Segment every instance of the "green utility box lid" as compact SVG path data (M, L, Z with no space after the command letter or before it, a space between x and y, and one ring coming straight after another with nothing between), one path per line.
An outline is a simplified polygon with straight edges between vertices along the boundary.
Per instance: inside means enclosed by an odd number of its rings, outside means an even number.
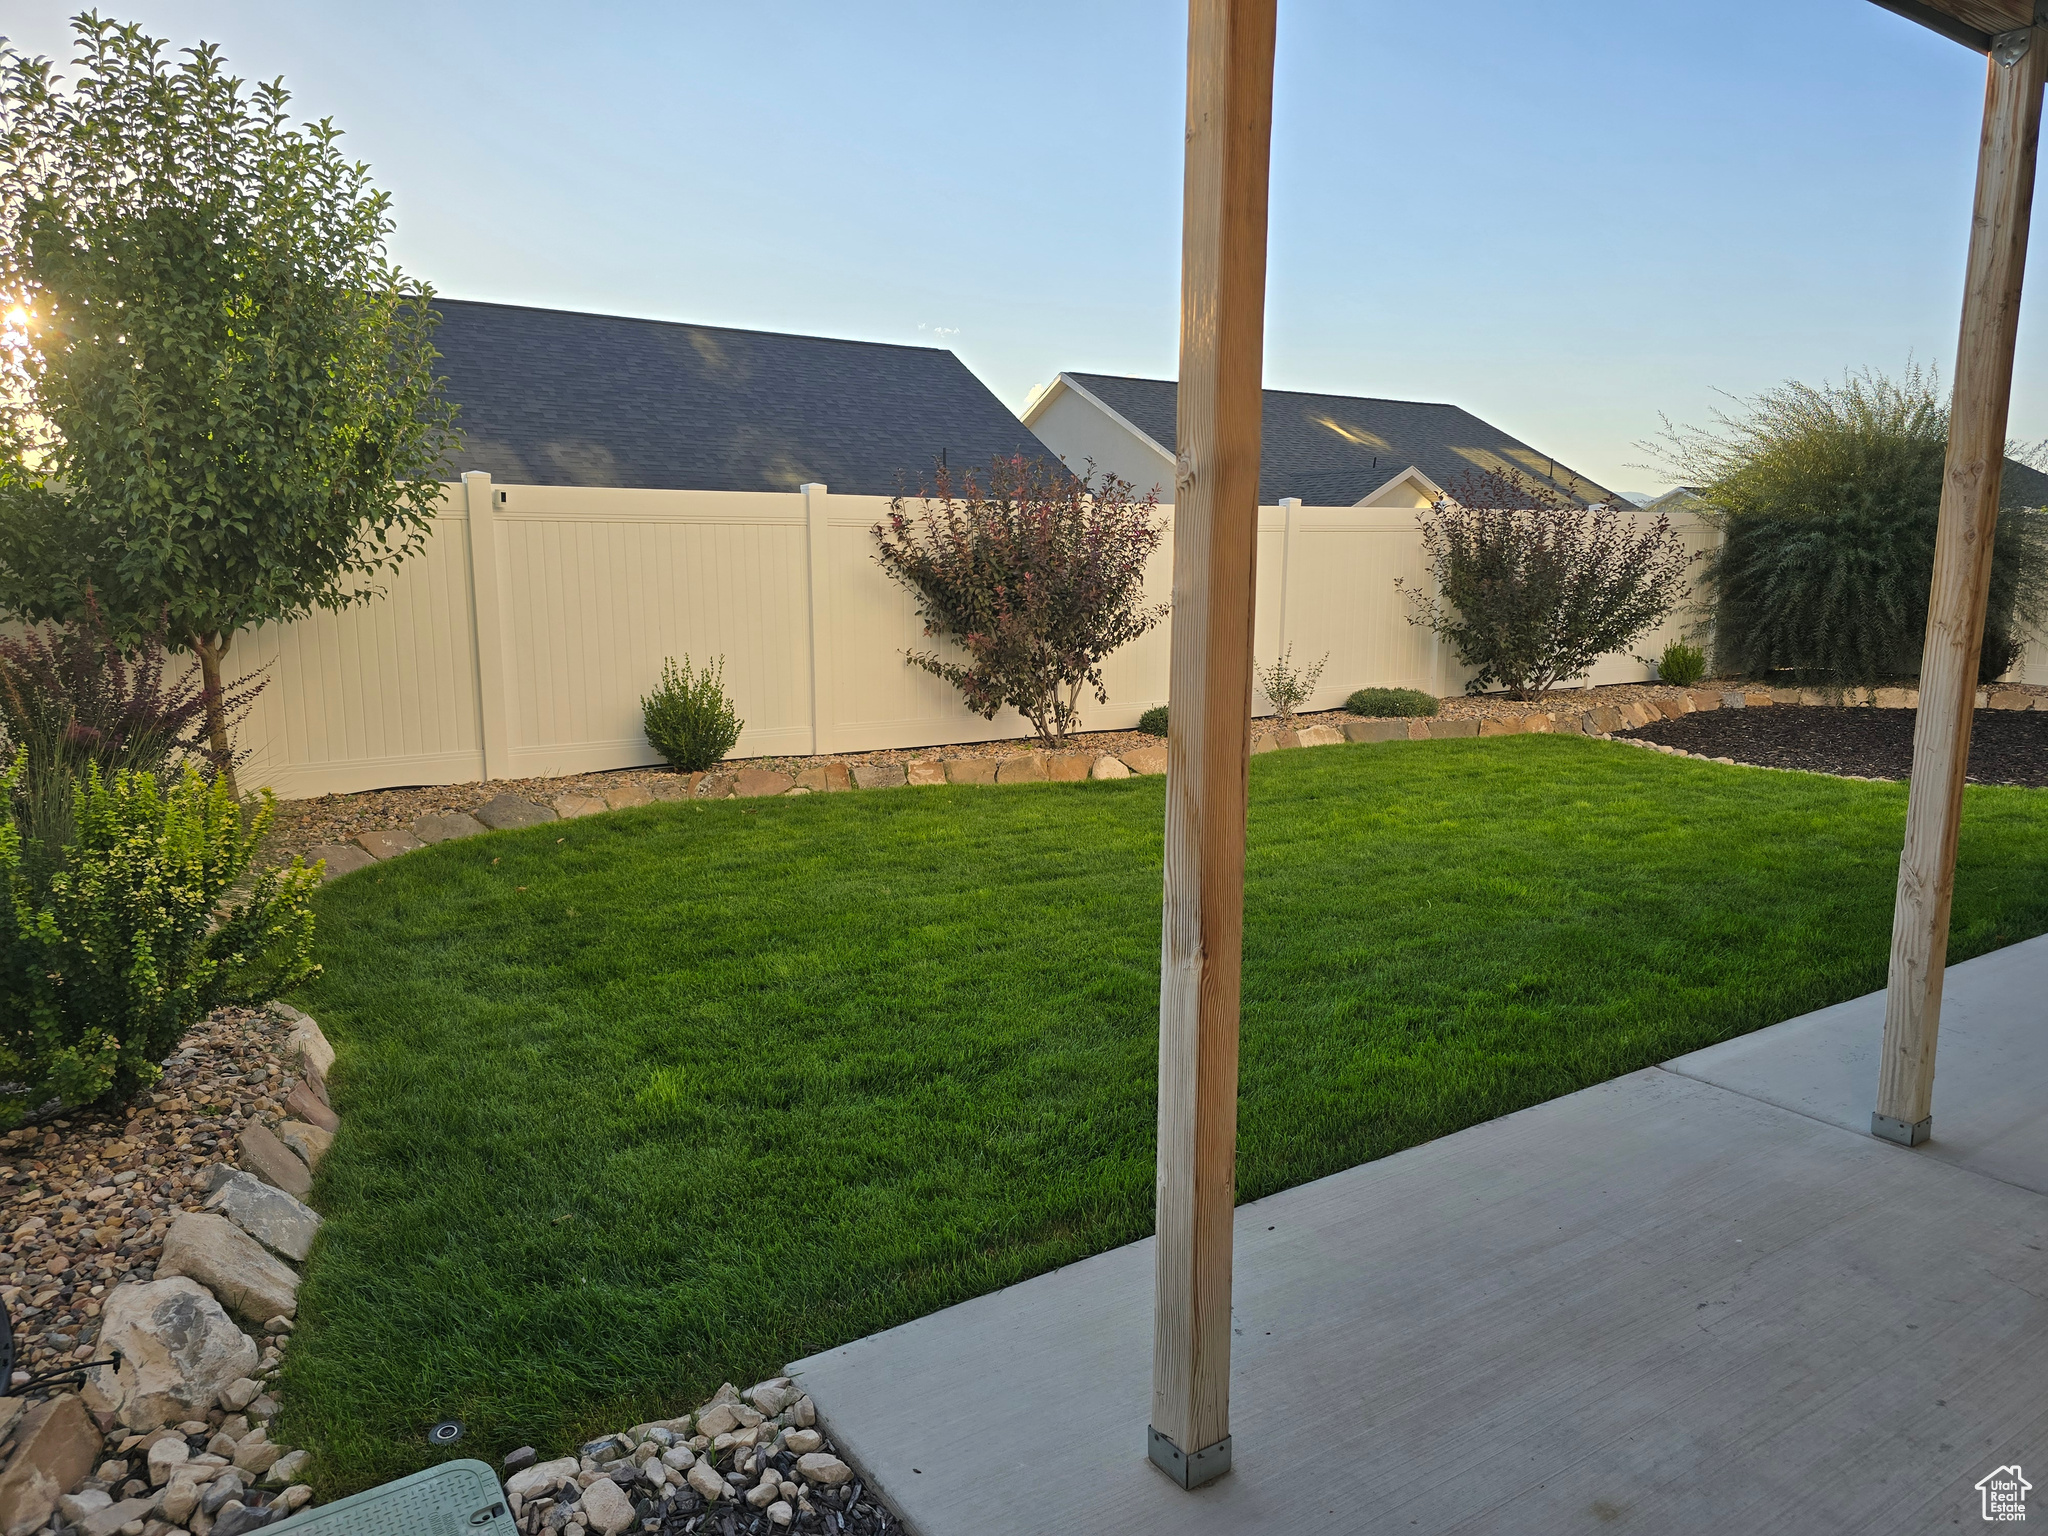
M517 1536L517 1527L493 1470L483 1462L465 1459L448 1462L328 1505L316 1507L264 1528L265 1532L297 1536Z

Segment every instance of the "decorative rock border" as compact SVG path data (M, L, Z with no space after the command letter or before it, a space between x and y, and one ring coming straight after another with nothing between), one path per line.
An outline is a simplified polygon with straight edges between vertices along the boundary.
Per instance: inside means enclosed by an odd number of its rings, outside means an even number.
M571 789L545 805L505 792L469 813L436 812L419 817L410 828L362 832L350 843L315 846L307 857L325 861L324 879L331 879L417 848L495 830L533 826L653 803L786 796L942 785L1107 780L1165 773L1167 749L1161 746L1125 748L1114 754L1023 752L1008 757L968 756L913 758L905 762L828 761L796 771L740 766L609 789ZM1302 747L1401 740L1435 740L1537 733L1578 734L1607 739L1655 721L1705 710L1803 705L1915 709L1919 691L1903 688L1704 688L1586 708L1558 694L1544 707L1476 715L1360 719L1281 730L1254 739L1252 754ZM1978 690L1977 707L2002 710L2048 709L2048 695L2007 687ZM1675 748L1655 747L1671 755L1695 756Z
M254 1107L233 1139L245 1165L204 1164L190 1176L208 1195L203 1208L169 1211L145 1236L162 1236L153 1264L113 1263L126 1273L82 1309L88 1319L71 1354L79 1361L112 1360L86 1372L80 1390L0 1399L0 1536L174 1536L236 1536L265 1527L312 1502L313 1488L301 1480L310 1454L271 1439L268 1428L280 1409L271 1385L294 1325L298 1264L309 1254L321 1220L301 1200L338 1124L324 1088L334 1051L312 1019L280 1003L270 1013L290 1030L270 1069L247 1074L261 1081ZM133 1168L61 1211L67 1221L143 1185ZM161 1092L129 1112L131 1128L169 1103L171 1130L184 1126L184 1098ZM58 1288L6 1297L20 1304L25 1322L70 1291ZM38 1127L0 1138L9 1149L59 1140ZM18 1226L9 1245L19 1252L45 1222L34 1216ZM95 1234L107 1243L138 1229L116 1220ZM175 1184L168 1177L155 1185L159 1207ZM12 1387L30 1386L27 1371L19 1371ZM283 1115L274 1132L262 1116Z
M818 1426L814 1403L791 1378L778 1376L738 1393L729 1382L691 1414L646 1423L587 1442L574 1453L542 1462L533 1447L522 1447L504 1458L504 1486L512 1516L523 1536L619 1536L632 1530L678 1536L701 1530L736 1536L776 1536L785 1531L836 1533L840 1536L882 1536L902 1529L895 1515L871 1493Z

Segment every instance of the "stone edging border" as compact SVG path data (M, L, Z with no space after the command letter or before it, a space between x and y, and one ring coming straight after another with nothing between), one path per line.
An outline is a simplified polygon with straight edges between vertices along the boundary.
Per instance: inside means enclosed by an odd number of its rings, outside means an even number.
M938 785L1105 780L1164 774L1168 749L1163 745L1111 754L1025 752L1009 757L931 757L899 763L858 764L830 761L793 774L767 768L739 768L678 775L670 782L598 792L572 789L544 806L508 792L469 812L439 812L420 817L410 828L362 832L351 843L316 846L306 857L324 862L327 880L432 844L662 802L767 797ZM1254 739L1252 754L1301 747L1400 740L1429 740L1537 733L1579 734L1602 739L1664 719L1714 709L1782 706L1918 708L1918 690L1899 687L1832 689L1700 688L1669 697L1581 709L1551 706L1516 715L1364 719L1274 732ZM2048 700L2015 688L1977 690L1978 709L2022 710L2048 707ZM1629 741L1670 755L1701 757L1675 748Z

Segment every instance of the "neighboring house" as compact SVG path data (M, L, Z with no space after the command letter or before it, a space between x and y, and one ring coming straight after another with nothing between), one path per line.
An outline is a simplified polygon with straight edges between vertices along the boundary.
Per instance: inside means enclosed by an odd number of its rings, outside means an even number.
M1314 506L1426 507L1469 473L1513 469L1584 504L1615 499L1613 493L1461 408L1452 405L1270 390L1263 393L1260 501L1268 506L1292 496ZM1087 461L1134 483L1141 494L1157 486L1162 502L1173 497L1177 385L1170 381L1063 372L1028 403L1023 421L1076 471Z
M807 482L825 483L834 493L886 496L930 482L935 464L985 467L997 455L1047 456L1047 449L951 351L437 298L441 324L434 338L465 442L447 471L486 470L499 482L553 486L790 492Z

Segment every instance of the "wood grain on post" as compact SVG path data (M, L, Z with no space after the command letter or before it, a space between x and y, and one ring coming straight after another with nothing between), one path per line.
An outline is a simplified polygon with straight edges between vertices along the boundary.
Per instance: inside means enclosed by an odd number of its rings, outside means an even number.
M1262 389L1263 318L1275 0L1191 0L1184 206L1184 234L1160 1018L1156 1311L1151 1456L1184 1486L1196 1486L1228 1469L1230 1321L1240 968Z
M2009 63L2012 33L1995 45L1990 62L1946 461L1921 676L1906 827L1898 882L1874 1134L1910 1145L1926 1140L1931 1122L1931 1097L1962 801L1990 579L2048 50L2048 26L2035 25L2022 56Z

